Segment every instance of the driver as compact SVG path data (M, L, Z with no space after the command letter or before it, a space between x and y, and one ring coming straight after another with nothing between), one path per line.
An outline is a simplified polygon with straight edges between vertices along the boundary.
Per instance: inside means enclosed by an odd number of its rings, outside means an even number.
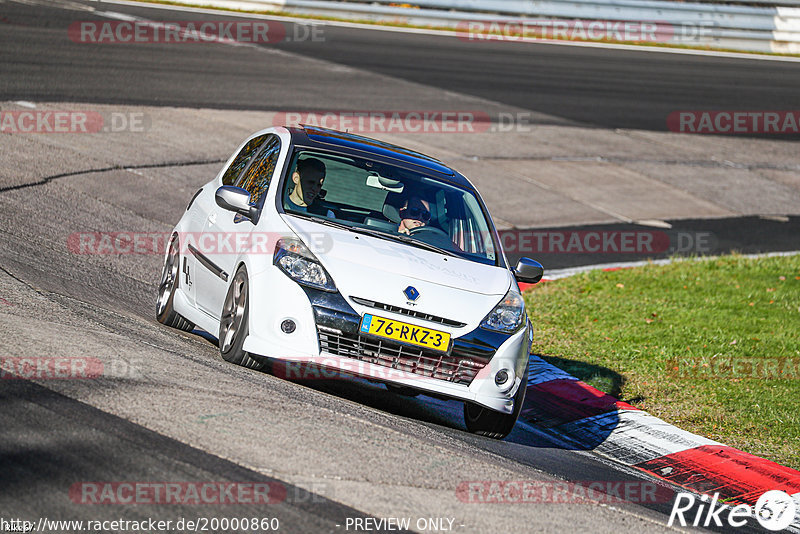
M405 234L409 234L412 229L424 226L430 221L431 215L429 202L417 196L411 196L404 201L402 207L398 210L401 219L397 232Z
M308 158L298 161L295 172L292 173L294 188L288 198L287 207L295 211L308 212L333 218L334 214L331 210L327 209L318 202L325 178L326 168L323 162L315 158Z

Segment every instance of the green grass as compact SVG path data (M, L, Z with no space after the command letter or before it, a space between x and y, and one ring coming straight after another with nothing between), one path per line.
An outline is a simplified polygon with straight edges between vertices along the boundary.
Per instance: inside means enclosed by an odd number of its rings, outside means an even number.
M583 380L676 426L800 470L800 255L752 259L735 255L708 260L689 260L610 272L594 271L544 284L524 294L535 328L534 352Z

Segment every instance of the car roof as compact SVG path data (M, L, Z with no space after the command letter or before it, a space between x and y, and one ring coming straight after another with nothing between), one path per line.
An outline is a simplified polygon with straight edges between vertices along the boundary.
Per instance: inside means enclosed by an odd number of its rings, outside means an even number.
M332 150L338 153L362 158L366 157L381 162L408 168L417 172L426 172L467 189L474 190L472 184L464 177L437 159L415 151L382 141L350 133L308 125L302 125L298 127L289 127L293 145L308 148L316 148L326 150Z

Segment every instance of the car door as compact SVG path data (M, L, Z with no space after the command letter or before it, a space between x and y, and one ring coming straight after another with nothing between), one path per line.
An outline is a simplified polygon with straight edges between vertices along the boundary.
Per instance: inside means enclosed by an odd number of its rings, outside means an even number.
M203 290L197 292L197 306L215 317L219 317L230 280L235 273L237 261L247 250L255 226L249 219L219 207L215 201L208 213L202 239L207 253L197 258L201 268L197 272L198 284ZM248 191L251 195L250 204L256 206L260 205L275 172L281 144L278 135L268 134L259 148L230 184Z
M195 237L200 235L204 227L207 211L203 206L207 201L210 189L214 186L205 185L193 195L186 209L189 214L188 224L184 228L184 233L179 235L181 264L179 274L181 287L190 305L196 305L196 293L197 285L195 281L196 258L191 250L196 249Z
M243 144L222 174L221 178L206 185L191 207L192 211L191 226L183 237L184 265L182 265L184 284L190 289L191 297L199 309L209 312L208 303L211 299L206 294L213 290L219 277L215 269L217 264L215 259L218 253L213 234L206 234L210 220L216 221L219 209L215 201L216 188L220 181L222 185L233 185L263 146L269 135L265 134L252 138ZM210 314L217 314L218 310Z

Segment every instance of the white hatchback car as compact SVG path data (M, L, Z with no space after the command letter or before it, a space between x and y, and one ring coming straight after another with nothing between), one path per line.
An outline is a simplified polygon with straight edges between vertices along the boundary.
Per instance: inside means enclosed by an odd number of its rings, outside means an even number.
M465 423L469 431L494 438L504 438L514 426L524 399L532 331L517 282L537 283L543 275L541 264L523 257L513 270L508 266L495 228L479 193L465 177L431 157L366 137L306 126L298 128L273 127L253 134L231 157L217 177L196 192L170 238L158 294L157 319L164 324L189 331L196 326L218 336L221 355L227 361L257 369L269 362L314 365L385 383L393 391L413 395L419 393L464 402Z

